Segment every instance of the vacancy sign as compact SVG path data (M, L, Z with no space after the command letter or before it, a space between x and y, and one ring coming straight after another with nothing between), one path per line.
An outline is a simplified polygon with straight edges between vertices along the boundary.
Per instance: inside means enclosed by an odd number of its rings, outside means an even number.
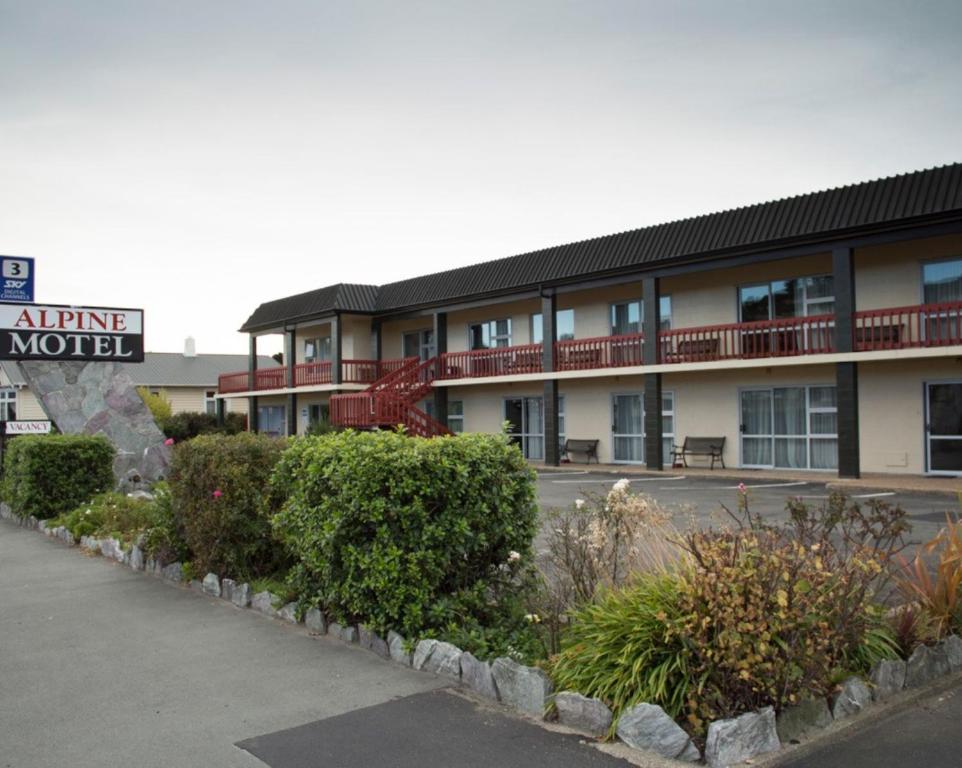
M144 362L143 311L138 309L124 309L54 305L14 304L0 304L0 360L55 360Z
M0 256L0 302L34 302L34 259L26 257Z
M52 426L49 420L21 420L19 421L9 421L5 422L5 435L44 434L50 434Z

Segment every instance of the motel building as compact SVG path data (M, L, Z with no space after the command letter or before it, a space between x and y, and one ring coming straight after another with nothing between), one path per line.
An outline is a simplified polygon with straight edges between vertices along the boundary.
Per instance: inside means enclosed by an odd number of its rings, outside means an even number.
M404 426L412 433L426 436L510 428L526 458L557 465L567 439L596 441L599 462L671 467L671 447L696 438L713 438L727 467L833 471L843 478L865 473L962 475L962 163L633 230L383 285L334 285L261 304L241 328L251 336L247 370L220 376L217 398L221 403L247 399L253 428L276 435L302 433L318 420L360 428ZM283 334L286 366L262 369L257 364L257 339L266 334ZM708 465L708 456L689 458L689 465Z

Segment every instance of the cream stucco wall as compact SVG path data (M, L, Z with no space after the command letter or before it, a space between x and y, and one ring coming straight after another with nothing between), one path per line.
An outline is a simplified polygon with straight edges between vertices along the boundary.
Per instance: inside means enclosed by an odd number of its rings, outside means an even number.
M944 236L858 249L855 253L855 267L856 309L863 310L898 307L922 303L922 264L926 261L950 258L962 258L962 236Z

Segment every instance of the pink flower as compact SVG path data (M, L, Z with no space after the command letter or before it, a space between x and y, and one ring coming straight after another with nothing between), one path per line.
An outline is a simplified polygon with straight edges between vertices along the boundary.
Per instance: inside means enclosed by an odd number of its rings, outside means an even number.
M220 489L215 489L212 494L213 498L217 499L221 497L222 497L223 493Z
M175 442L173 438L167 438L164 442L165 447L166 446L170 446L174 445L174 441Z
M742 482L743 483L739 483L738 488L737 487L739 494L743 494L747 493L747 489L746 485Z

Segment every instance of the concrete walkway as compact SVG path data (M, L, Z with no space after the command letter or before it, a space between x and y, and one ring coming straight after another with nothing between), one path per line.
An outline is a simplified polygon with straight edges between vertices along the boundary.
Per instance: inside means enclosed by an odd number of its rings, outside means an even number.
M489 766L501 768L631 768L615 749L598 750L579 736L558 734L507 713L498 705L480 705L443 689L449 682L384 660L371 653L266 617L73 549L7 521L0 521L0 768L193 768L241 767L322 768ZM659 766L663 761L634 761L634 765Z

